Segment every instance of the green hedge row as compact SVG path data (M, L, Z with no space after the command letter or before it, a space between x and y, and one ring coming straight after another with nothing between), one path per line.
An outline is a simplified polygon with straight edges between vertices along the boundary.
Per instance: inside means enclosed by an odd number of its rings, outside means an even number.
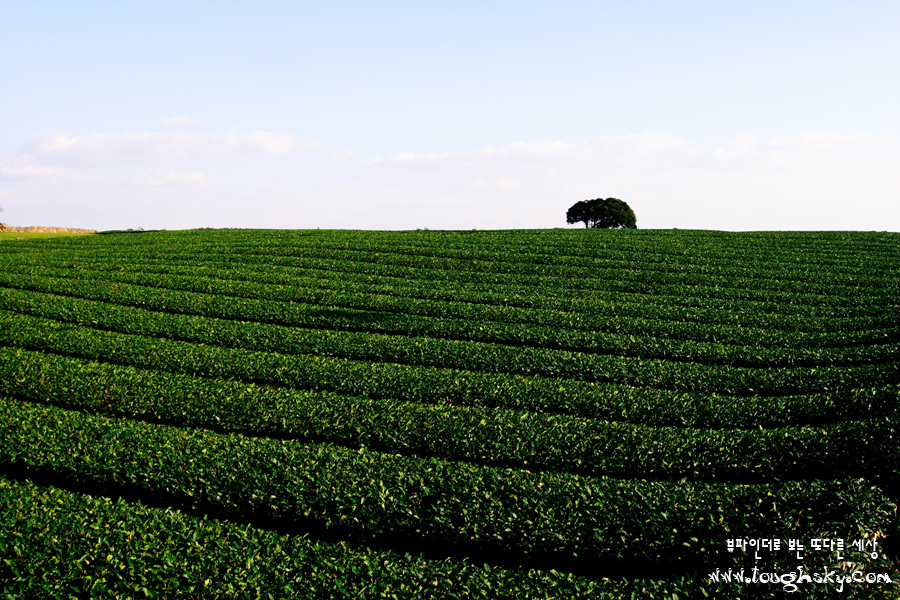
M74 252L62 255L23 255L13 260L8 256L3 256L5 268L29 272L41 267L76 268L80 271L117 271L121 270L194 275L281 285L295 285L434 300L625 316L643 317L650 303L658 318L728 324L741 324L748 314L751 319L763 316L773 319L778 315L797 315L839 322L849 317L886 318L896 313L894 307L872 302L866 306L821 306L798 302L798 298L792 297L794 303L760 302L678 295L667 297L657 295L581 290L573 296L571 286L554 288L519 285L474 284L467 282L437 281L410 276L403 278L352 272L283 266L245 259L240 261L240 256L213 256L173 255L166 259L152 258L144 253L101 252L89 254Z
M461 317L408 315L401 312L391 312L211 294L84 279L48 278L0 272L0 286L141 307L151 310L198 315L245 321L256 321L293 327L333 329L413 336L424 336L524 346L588 349L613 343L608 341L617 338L653 338L645 342L641 339L630 343L663 345L666 338L685 342L710 343L720 346L732 344L744 346L817 348L818 352L831 345L893 345L900 340L900 328L854 332L810 333L790 332L656 320L610 318L596 322L597 330L591 331L547 326L476 320ZM365 296L361 295L361 305L365 306ZM886 348L887 356L891 356L891 348Z
M0 287L0 309L131 334L147 335L247 349L292 354L311 354L361 360L444 367L477 371L590 379L605 376L611 365L621 365L624 357L686 361L699 365L715 365L733 367L838 367L900 362L900 344L818 349L764 349L653 338L602 334L593 335L594 351L623 357L614 358L550 348L522 347L483 342L323 329L307 329L255 322L228 320L151 310L70 297Z
M37 276L49 277L64 289L67 278L104 285L131 284L147 287L267 301L299 303L371 312L389 321L395 313L412 316L462 319L495 326L500 323L531 326L537 329L603 331L759 345L772 338L796 344L806 336L819 337L823 333L842 338L849 333L849 339L872 330L896 328L898 323L895 313L874 317L853 317L838 319L833 324L831 318L782 315L769 316L756 313L742 313L739 322L709 323L676 317L669 308L659 312L654 305L644 305L642 315L626 316L615 314L596 315L579 312L519 308L511 306L441 301L342 289L314 289L300 285L281 285L203 277L196 274L178 275L128 271L88 271L40 267L18 277L9 272L0 282L6 285L33 285Z
M899 386L847 388L818 394L771 397L687 393L609 385L572 380L485 373L441 368L347 360L327 357L284 355L110 332L0 311L0 343L64 354L105 362L299 389L320 390L372 398L389 398L420 403L473 405L571 414L596 419L626 421L655 425L684 425L704 428L712 426L731 428L829 423L872 418L897 410Z
M545 472L538 473L281 440L264 439L109 418L4 399L0 404L0 465L6 469L31 471L85 485L115 488L177 506L193 508L231 520L265 520L286 527L322 532L359 543L440 548L546 566L622 560L659 567L675 565L697 571L718 560L730 560L723 541L729 537L799 539L814 537L870 538L889 527L896 507L865 479L842 482L793 482L759 485L631 481Z
M760 232L756 234L701 231L640 231L624 232L570 230L448 231L251 230L207 231L155 232L151 235L134 236L84 237L72 243L55 239L23 242L39 249L63 249L75 245L81 247L114 247L125 248L137 245L150 252L173 245L203 253L237 251L245 252L260 248L294 253L307 247L334 247L347 249L402 244L413 248L430 247L440 252L441 247L498 251L520 249L538 254L616 258L636 257L646 262L691 263L710 265L760 261L761 266L776 269L780 266L803 268L833 267L863 273L874 265L897 256L897 233L862 232L855 235L847 232Z
M429 246L438 253L443 248L497 252L516 248L536 254L628 259L640 258L642 262L691 263L701 265L733 264L747 262L749 257L765 269L839 268L854 273L870 272L878 264L898 256L896 233L860 232L722 232L679 230L602 231L566 230L463 231L220 230L155 232L152 236L96 236L79 239L76 244L82 247L128 247L137 244L149 252L173 244L203 253L253 250L259 248L295 253L306 247L333 247L349 249L372 246L378 248L401 245L416 249ZM43 240L31 246L42 249L65 248L57 240Z
M117 597L162 599L210 597L242 597L274 600L294 597L342 600L349 597L370 599L427 598L459 599L488 598L515 600L558 598L576 600L618 600L631 597L661 600L712 596L768 598L772 587L710 583L704 573L674 577L669 580L595 580L555 571L521 570L474 564L465 560L431 559L339 543L328 543L219 520L190 516L178 511L158 509L120 499L116 501L0 478L0 578L4 583L3 598ZM893 589L883 586L848 586L840 598L865 599L882 598ZM825 598L823 586L803 586L792 598Z
M0 394L115 416L157 420L171 424L261 435L295 438L489 464L622 478L761 481L866 477L875 482L892 479L898 462L894 425L889 417L826 426L753 430L662 428L501 409L425 405L385 399L370 399L319 392L305 392L111 365L0 346Z
M799 269L788 267L766 270L765 265L742 266L747 261L723 260L713 265L698 263L685 256L678 260L649 260L647 255L633 252L627 242L621 242L615 255L582 257L566 254L558 257L558 252L533 252L529 246L496 244L490 249L476 250L470 246L454 250L431 241L423 246L385 244L370 235L365 242L303 243L294 246L253 243L240 245L239 251L243 253L282 255L286 253L308 257L334 258L372 260L384 263L430 268L447 268L457 271L471 271L552 275L564 274L579 277L596 277L620 272L641 282L678 283L702 279L724 285L755 287L761 279L766 281L766 286L800 293L804 289L826 290L842 284L879 287L885 285L884 277L856 273L852 282L842 273L833 275L826 269ZM890 265L890 255L883 255L882 261Z
M525 286L488 287L448 286L441 282L396 278L373 286L372 276L359 277L344 273L286 271L259 263L235 268L227 263L203 261L178 264L168 261L154 264L142 258L127 263L119 255L106 260L86 262L73 257L77 264L75 274L71 268L73 261L9 265L9 270L60 277L98 278L164 287L184 289L182 276L198 280L194 285L198 290L233 295L312 302L332 302L334 293L340 302L353 304L360 295L366 295L391 308L391 298L400 298L415 314L429 314L428 305L457 309L460 302L482 312L485 318L512 322L546 324L560 323L567 327L587 327L595 318L613 316L794 331L836 331L880 328L896 326L896 309L875 303L865 307L842 308L723 300L687 303L682 301L661 303L658 296L591 293L574 297L565 289L553 291Z
M865 418L885 409L892 411L897 402L897 385L873 386L873 379L865 378L855 387L845 382L819 394L777 397L711 395L613 386L601 386L581 381L352 360L305 355L290 355L228 348L135 335L126 335L0 311L0 343L134 366L303 389L327 390L349 395L400 399L415 402L471 404L567 413L601 419L651 421L659 424L714 423L736 428L762 422L814 424ZM796 386L807 391L830 382L813 369L785 370L796 378ZM749 381L736 378L736 370L729 370L732 385L746 389ZM866 373L865 366L851 370L819 370L827 374ZM717 382L711 375L709 382L725 392L728 382Z
M382 252L370 245L360 245L354 249L302 247L293 254L307 258L317 258L358 262L370 262L423 269L439 269L462 273L475 273L568 278L617 279L628 284L636 290L653 286L695 286L732 288L750 290L764 289L783 293L812 294L844 298L853 295L858 288L873 287L896 293L896 285L879 277L856 277L861 281L849 281L840 276L819 281L802 281L758 278L755 268L751 267L734 276L714 271L707 273L689 262L682 263L677 271L670 266L662 270L648 269L642 261L624 262L619 260L599 261L589 266L555 265L501 261L495 257L482 260L475 260L434 256L434 251L427 255L416 255ZM263 257L269 254L279 255L279 250L264 246L260 246L252 251L254 255ZM521 248L509 250L510 255L518 254ZM726 269L735 269L734 264Z
M179 246L179 252L173 252L171 245L179 244L177 240L166 241L161 251L142 247L138 251L128 244L109 256L112 263L127 257L136 262L145 260L182 261L200 265L212 259L217 264L228 263L241 266L265 264L275 266L310 269L336 275L391 277L402 280L424 280L434 285L442 282L468 286L530 288L541 294L569 296L573 293L595 292L645 295L654 298L653 304L674 304L705 302L711 299L722 301L747 301L794 305L870 308L874 306L887 307L898 303L900 294L885 289L874 295L861 288L848 295L809 294L769 289L745 289L707 283L703 281L693 282L689 285L652 283L639 284L624 277L600 278L569 275L551 276L481 272L458 272L451 269L395 265L369 260L341 260L326 256L321 258L300 255L296 249L286 256L270 248L246 250L229 246L220 249L201 247ZM76 261L69 247L40 255L40 261L64 257L73 265ZM106 250L105 246L97 249L89 248L80 258L90 260ZM34 262L35 256L27 256L28 265L43 266Z
M364 278L365 287L360 287L360 291L377 291L373 284L379 282L387 294L419 297L424 294L426 299L507 305L556 310L641 317L649 302L659 314L659 318L696 320L703 322L737 322L746 315L734 315L724 311L739 310L750 313L752 319L760 313L773 313L791 315L822 316L823 307L807 304L762 303L749 301L686 297L661 298L658 294L624 294L617 292L587 292L576 297L571 295L571 286L543 289L523 285L489 286L476 286L466 283L462 285L419 278L380 277L366 274ZM337 280L354 284L354 273L283 267L258 262L238 264L218 260L218 256L201 262L194 259L189 263L180 265L172 262L158 263L153 270L185 273L231 279L241 279L285 285L295 285L309 281L312 287L328 287L327 283ZM843 307L839 314L832 306L830 311L838 318L857 317L880 317L889 315L890 307L878 303L867 306ZM126 265L120 257L112 260L122 268ZM84 264L84 268L104 268L99 262L96 266ZM134 269L139 268L143 263L134 260ZM695 307L694 311L684 311L685 306ZM201 270L196 272L190 271L193 266Z
M528 273L550 269L581 270L580 276L598 277L616 272L639 269L648 275L662 276L677 283L689 272L691 277L764 283L763 287L802 285L832 287L866 287L871 288L892 287L882 272L870 268L841 269L801 266L795 262L776 265L749 263L745 255L739 263L732 258L716 258L700 262L693 259L690 254L683 254L674 259L672 254L664 255L636 252L625 244L615 249L608 247L601 252L594 251L587 255L572 252L572 248L510 247L493 243L485 247L475 247L471 244L451 245L429 243L414 245L402 242L387 243L371 240L366 245L352 245L336 243L304 244L303 256L339 256L343 253L352 257L355 253L376 254L384 262L392 263L413 260L455 263L457 271L460 263L470 263L492 265L499 271ZM890 266L897 255L885 253L878 257L882 267ZM272 246L251 248L253 252L272 252Z
M549 252L530 247L524 250L511 244L476 249L472 246L458 246L454 249L433 242L417 246L386 246L369 242L352 247L331 244L310 246L280 246L269 243L264 247L257 245L243 245L229 248L231 253L237 252L255 255L262 253L278 259L287 256L309 255L310 247L316 257L326 256L332 250L378 254L382 261L389 263L392 255L405 256L409 255L438 262L446 258L479 261L488 264L495 261L500 265L514 263L540 269L547 265L567 268L582 267L580 278L594 278L608 270L620 270L624 267L639 267L650 272L659 271L681 275L688 266L692 274L733 276L739 274L741 279L756 280L767 288L770 280L813 281L833 287L838 291L850 287L871 290L881 288L889 290L893 287L883 274L896 260L895 256L870 256L867 264L850 267L817 264L798 266L798 256L793 256L790 262L777 264L755 261L750 265L744 255L738 260L732 257L713 263L698 261L696 255L686 261L682 255L638 253L637 258L627 250L618 250L605 257L594 257L574 252L571 247L561 254L558 248L551 248ZM81 256L115 263L158 255L160 251L142 246L124 253L119 249ZM200 257L194 256L193 248L181 246L180 258L189 258L195 264ZM223 257L218 253L204 252L203 262L227 260L234 256ZM258 264L267 264L269 260L258 260ZM53 257L62 258L62 253L56 252Z

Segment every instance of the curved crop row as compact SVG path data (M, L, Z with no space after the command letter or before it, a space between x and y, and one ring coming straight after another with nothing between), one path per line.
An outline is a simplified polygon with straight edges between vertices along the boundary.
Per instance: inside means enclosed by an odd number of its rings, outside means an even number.
M15 288L142 307L153 310L240 320L248 320L297 327L331 329L478 341L514 345L576 349L593 348L592 339L601 334L632 335L721 344L773 347L824 347L854 345L891 344L900 340L900 327L877 330L820 333L786 332L729 326L715 326L648 319L611 317L590 319L582 324L593 329L568 329L555 326L475 320L472 313L422 315L406 314L399 302L393 305L394 310L370 310L366 295L360 295L358 308L208 293L75 278L53 278L0 272L0 285ZM203 282L193 282L194 289L204 289Z
M721 541L735 533L748 538L871 537L889 523L894 508L876 488L865 482L792 482L754 486L725 484L643 482L543 472L537 473L310 444L183 429L6 401L0 403L0 465L7 469L30 470L85 484L120 488L234 520L266 519L307 530L317 530L362 543L422 544L479 555L487 553L532 565L585 564L628 557L632 563L700 568L711 558L728 558Z
M539 289L553 296L553 289L564 290L567 295L573 291L639 294L655 297L657 302L670 303L674 301L716 299L724 301L748 301L787 304L804 304L824 306L868 308L879 305L897 305L900 301L897 294L873 294L857 288L852 294L834 295L765 289L748 289L731 287L711 281L692 281L689 285L654 282L642 283L616 276L609 278L515 274L476 271L460 272L447 268L397 265L368 261L341 260L330 256L313 257L294 254L273 254L271 248L261 248L252 252L238 253L236 248L206 251L202 248L184 248L179 252L173 252L169 246L159 253L143 247L137 251L127 245L122 251L110 255L112 262L133 255L132 260L187 260L200 264L210 260L240 265L261 264L313 269L327 272L390 277L438 282L456 282L469 285L496 286L524 286ZM71 258L71 251L61 250L56 254ZM90 258L96 254L85 255Z
M616 600L634 593L650 600L671 600L673 592L683 595L699 594L701 588L725 593L742 591L737 584L711 584L700 575L658 580L615 581L591 579L553 571L518 570L449 559L428 559L342 543L329 543L221 520L208 519L119 499L115 501L0 477L0 576L6 594L15 597L74 597L102 580L104 593L117 597L176 598L260 596L276 598L301 597L340 600L350 597L380 598L425 597L439 593L446 600L474 598L489 589L493 597L514 600L565 598L573 600ZM884 586L873 587L868 593L884 593Z
M354 295L364 294L376 298L396 297L419 308L430 303L439 309L447 305L470 304L487 311L488 318L496 319L496 307L501 307L513 322L541 322L543 314L576 313L575 319L594 319L598 316L638 317L664 320L804 331L865 329L897 325L896 307L877 305L837 309L804 305L714 300L687 302L681 299L661 305L659 296L601 293L573 296L564 289L538 291L527 286L450 286L432 281L357 275L350 273L271 267L261 264L247 264L236 268L231 263L212 260L199 262L150 261L141 256L126 262L120 255L86 261L79 256L53 263L7 263L7 270L57 277L84 277L117 280L147 285L147 277L185 276L202 280L264 284L274 289L291 290L291 300L303 301L303 296L339 292ZM569 327L570 317L561 319Z
M0 394L108 415L151 420L183 426L334 443L348 447L367 446L378 450L513 467L638 479L763 482L799 479L865 477L877 482L897 476L890 470L900 464L894 441L896 416L827 426L754 430L662 428L591 420L576 417L490 408L430 405L386 399L369 399L322 392L306 392L103 364L0 346Z
M375 249L364 247L345 250L337 248L314 249L307 247L296 250L294 254L308 258L322 258L384 264L416 268L445 269L460 273L480 273L525 276L545 276L581 279L587 278L602 279L614 278L636 286L678 285L683 286L707 286L755 290L761 287L775 292L809 294L843 297L853 295L864 283L847 282L844 286L841 278L823 282L808 282L785 280L765 280L765 286L754 277L703 274L685 264L682 272L655 271L644 268L639 262L624 265L616 261L610 261L603 267L593 266L589 268L578 266L507 262L501 262L494 259L478 261L465 259L380 253ZM253 253L258 256L279 255L278 251L261 247ZM897 287L888 283L884 289L896 293Z
M621 420L644 424L736 428L775 424L820 424L871 418L896 411L899 386L866 387L835 392L769 398L754 396L736 398L727 395L686 393L598 384L573 380L481 373L451 369L353 361L321 357L285 355L221 347L103 331L0 311L0 343L124 365L298 389L324 390L346 395L432 404L454 404L552 412L605 420Z
M519 347L483 342L323 329L308 329L256 322L228 320L157 311L66 296L0 288L0 309L125 333L209 343L231 347L294 354L311 354L363 360L434 366L491 372L530 373L536 369L552 369L563 376L568 371L580 376L579 368L590 356L572 360L573 353L552 348L523 349ZM590 347L574 349L583 352L743 367L845 366L900 362L900 344L890 344L817 349L768 349L655 338L596 333L584 341Z
M516 373L505 373L501 370L495 374L567 379L689 392L718 393L736 396L760 395L771 396L815 392L841 391L864 387L879 387L900 383L900 363L839 367L750 368L675 362L652 359L574 353L559 351L553 356L547 356L523 347L519 353L521 364ZM451 369L384 362L320 357L309 355L287 355L253 352L300 365L324 364L326 360L339 371L350 369L409 369L425 372L437 370L474 372L468 369ZM504 360L499 347L490 346L479 355L470 354L469 362L489 369L492 361ZM18 342L24 338L20 335L10 337L2 336L8 345L44 344L40 335L33 336L29 342ZM160 351L165 343L175 348L196 344L153 338ZM50 325L56 322L40 318L22 316L19 321ZM96 338L114 339L117 334L93 330ZM250 353L244 350L219 348L219 352ZM516 362L515 356L506 356L510 362ZM135 340L142 336L123 336ZM15 318L8 312L6 318Z
M838 331L852 333L898 326L895 313L861 317L846 317L826 326L820 317L785 315L768 316L757 313L741 313L719 323L685 317L684 313L697 315L696 311L683 311L680 319L669 309L658 309L653 305L644 305L641 311L632 310L632 316L613 309L600 314L535 308L520 308L507 305L435 300L399 295L379 294L370 289L365 290L317 288L305 285L302 280L288 285L263 283L247 279L224 279L220 275L209 277L196 273L177 274L148 272L144 270L113 270L86 272L66 269L33 268L18 277L8 272L4 282L14 285L23 278L77 279L95 282L120 283L156 288L271 301L291 302L430 317L464 318L468 320L510 323L577 330L609 329L616 326L627 328L632 321L649 328L665 330L682 325L686 330L702 328L730 337L737 328L751 328L765 335L788 336L792 333L802 334Z
M711 252L706 260L700 261L693 253L681 254L671 252L664 254L642 252L637 248L608 247L593 251L576 247L530 245L524 248L501 242L482 244L465 243L436 245L432 243L411 244L406 241L398 243L372 240L349 242L326 238L311 239L307 237L300 243L241 243L228 245L231 252L285 256L323 257L332 254L353 259L354 253L366 255L375 254L386 264L416 260L432 268L455 261L493 265L501 272L532 270L539 272L554 268L582 269L581 277L592 277L614 270L640 270L660 276L682 277L687 268L692 274L713 278L729 278L741 281L764 283L769 287L770 282L823 285L837 289L848 288L895 288L884 277L884 270L892 267L897 257L887 254L882 257L872 256L867 263L845 266L799 263L796 254L789 261L744 265L730 257L721 257L719 251ZM141 251L148 254L153 252L153 248L143 247Z
M303 255L308 256L367 254L374 254L387 263L402 263L412 260L435 264L479 263L493 265L497 271L528 273L553 269L564 269L570 273L577 269L583 269L582 276L637 269L660 278L660 282L676 283L688 270L692 277L697 276L719 281L734 280L760 284L770 287L800 291L807 285L811 289L833 288L837 291L846 288L891 288L896 286L885 280L882 273L851 273L818 268L798 268L797 264L772 266L764 265L743 266L730 258L701 263L691 259L680 261L667 257L654 261L627 249L588 256L576 254L541 251L533 247L510 249L496 246L484 249L474 249L469 245L452 248L447 246L370 243L363 245L351 246L329 243L302 246ZM884 256L883 265L890 268L896 256Z

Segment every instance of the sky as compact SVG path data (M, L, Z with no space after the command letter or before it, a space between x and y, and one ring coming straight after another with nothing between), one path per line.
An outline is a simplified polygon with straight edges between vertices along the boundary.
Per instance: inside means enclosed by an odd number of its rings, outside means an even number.
M0 0L0 221L12 224L118 229L178 229L204 227L371 229L502 229L567 227L565 211L579 200L616 197L633 207L639 228L741 230L900 230L900 3L894 0L574 1L491 0L444 2L115 1Z

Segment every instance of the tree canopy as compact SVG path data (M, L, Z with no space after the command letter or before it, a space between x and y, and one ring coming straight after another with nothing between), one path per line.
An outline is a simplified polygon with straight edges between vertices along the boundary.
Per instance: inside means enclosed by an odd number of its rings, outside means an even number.
M636 217L633 211L626 202L616 198L598 199L580 201L569 209L566 216L567 223L572 224L584 221L586 228L621 228L636 229Z

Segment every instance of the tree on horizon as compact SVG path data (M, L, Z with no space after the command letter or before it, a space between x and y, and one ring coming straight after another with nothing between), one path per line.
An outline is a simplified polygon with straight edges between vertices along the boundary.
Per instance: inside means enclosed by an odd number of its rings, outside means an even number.
M616 198L599 199L579 201L566 212L567 223L572 224L584 222L586 228L609 228L616 229L620 228L631 229L636 229L636 217L633 211L627 203Z

